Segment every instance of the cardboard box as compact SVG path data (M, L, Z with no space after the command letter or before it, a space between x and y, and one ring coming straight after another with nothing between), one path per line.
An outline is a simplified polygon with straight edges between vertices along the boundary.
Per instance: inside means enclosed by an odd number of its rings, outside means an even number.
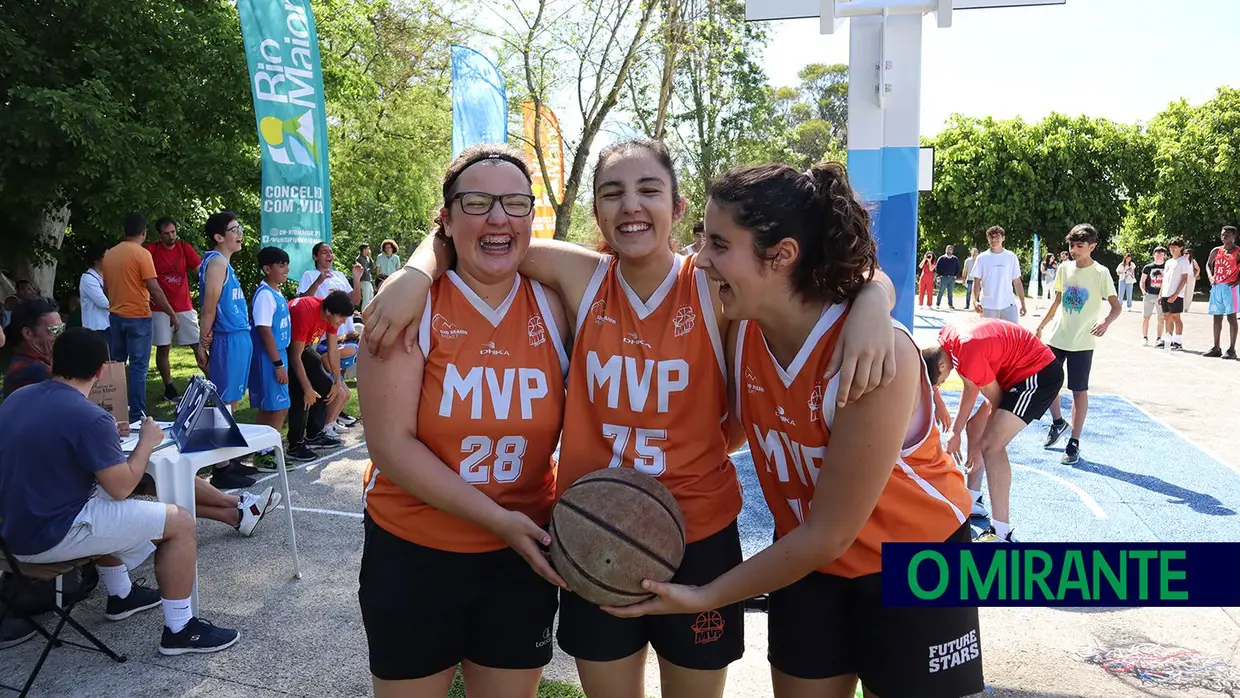
M129 423L127 396L126 367L125 362L107 362L103 367L101 377L97 380L88 397L93 402L111 413L119 423Z

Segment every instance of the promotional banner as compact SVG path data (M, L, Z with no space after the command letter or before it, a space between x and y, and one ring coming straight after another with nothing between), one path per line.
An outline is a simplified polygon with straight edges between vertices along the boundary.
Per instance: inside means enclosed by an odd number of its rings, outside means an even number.
M262 159L261 224L261 245L281 247L290 256L290 278L295 279L314 265L310 250L319 241L331 241L330 186L326 115L317 34L308 0L238 0L238 8L249 70Z
M1040 282L1040 244L1039 236L1035 233L1033 237L1032 263L1027 291L1027 295L1031 295L1035 297L1040 297L1040 286L1038 285Z
M492 62L476 50L454 44L451 48L451 66L453 117L452 141L454 158L467 147L482 143L508 143L508 114L505 83L502 74Z
M552 238L555 232L556 216L547 185L549 179L556 201L562 201L565 185L564 158L564 146L557 118L547 105L541 105L541 116L538 121L539 139L535 141L535 110L533 101L522 102L524 147L533 179L532 188L536 202L533 237ZM535 146L540 143L548 177L544 177Z

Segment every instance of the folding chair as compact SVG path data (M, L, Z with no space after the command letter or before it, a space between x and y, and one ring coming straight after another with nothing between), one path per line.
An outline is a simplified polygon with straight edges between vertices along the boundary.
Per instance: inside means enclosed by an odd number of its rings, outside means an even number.
M4 604L0 612L0 621L10 613L28 621L48 642L22 689L0 683L0 688L19 693L22 698L28 694L52 648L65 644L88 650L102 652L118 663L125 662L127 657L116 653L70 616L74 607L88 596L93 586L70 593L63 593L59 581L57 585L57 602L53 611L60 619L51 633L30 614L16 601L23 591L35 591L34 582L57 579L68 572L91 565L97 557L84 558L66 562L45 564L22 563L17 561L4 540L0 537L0 573L8 575L16 583L4 584L0 591L0 603ZM60 638L60 634L67 623L94 646L86 645Z

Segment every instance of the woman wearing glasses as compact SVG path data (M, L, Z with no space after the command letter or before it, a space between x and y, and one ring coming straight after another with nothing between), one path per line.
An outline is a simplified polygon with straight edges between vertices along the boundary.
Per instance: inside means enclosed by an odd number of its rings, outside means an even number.
M423 321L407 330L413 349L379 360L366 353L358 363L359 394L371 460L365 475L365 540L359 578L359 601L369 646L369 661L376 696L444 697L459 663L469 695L526 697L534 695L543 668L552 658L551 628L557 608L557 586L564 585L539 548L550 543L546 529L556 488L551 458L561 429L568 358L564 346L569 325L559 296L517 272L531 239L534 200L529 172L518 151L501 145L483 145L464 150L446 171L436 237L455 251L455 264L428 290Z

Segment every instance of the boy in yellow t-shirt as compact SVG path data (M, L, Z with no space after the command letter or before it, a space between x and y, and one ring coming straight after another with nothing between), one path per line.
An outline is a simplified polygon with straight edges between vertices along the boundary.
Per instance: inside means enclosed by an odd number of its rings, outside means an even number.
M1123 312L1109 268L1091 259L1098 240L1097 230L1090 224L1078 224L1066 236L1071 263L1061 264L1056 275L1054 300L1036 332L1039 339L1044 328L1056 315L1062 304L1062 313L1051 337L1047 343L1061 364L1066 364L1066 385L1073 392L1072 433L1061 460L1065 464L1074 464L1080 460L1079 443L1088 409L1088 381L1096 339L1103 336L1110 324ZM1067 429L1059 399L1051 404L1052 422L1044 447L1052 447ZM1111 312L1101 320L1103 299L1109 302Z

